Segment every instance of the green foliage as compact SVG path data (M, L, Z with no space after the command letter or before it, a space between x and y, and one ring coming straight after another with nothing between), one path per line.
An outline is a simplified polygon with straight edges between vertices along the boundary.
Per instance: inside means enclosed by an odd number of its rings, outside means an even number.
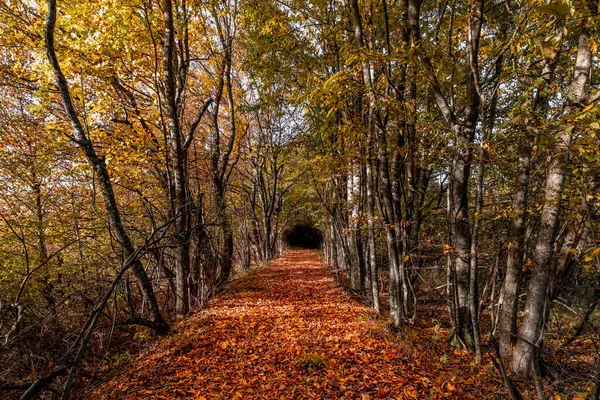
M304 367L308 369L320 369L326 367L327 358L323 354L309 353L304 355L300 358L295 361L295 363Z

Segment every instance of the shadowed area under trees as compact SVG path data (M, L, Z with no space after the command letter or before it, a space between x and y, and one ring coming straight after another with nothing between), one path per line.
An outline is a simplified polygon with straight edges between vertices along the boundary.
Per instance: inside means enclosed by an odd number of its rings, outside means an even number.
M92 1L37 0L0 2L0 398L30 399L123 398L421 398L600 399L600 246L599 242L600 152L599 4L597 0L451 0L162 0Z

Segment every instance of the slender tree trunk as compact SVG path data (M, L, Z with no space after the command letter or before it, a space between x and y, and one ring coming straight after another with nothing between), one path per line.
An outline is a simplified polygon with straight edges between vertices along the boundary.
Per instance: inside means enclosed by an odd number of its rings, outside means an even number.
M426 55L420 55L433 97L442 115L453 132L456 147L450 179L451 220L453 224L454 238L454 280L456 299L455 333L456 337L456 345L464 344L471 348L472 330L472 322L469 303L471 282L470 254L471 248L471 233L469 217L469 180L472 157L472 145L480 113L479 76L478 60L479 54L479 44L483 19L484 0L477 0L469 3L469 13L468 24L469 38L467 42L465 63L467 104L462 121L458 119L444 95L436 76L431 59ZM412 3L419 0L409 0L409 11ZM416 36L415 43L420 43L420 37Z
M457 319L456 334L469 345L470 325L469 291L470 273L470 254L471 240L468 210L469 205L468 196L469 187L468 180L470 173L471 154L470 145L472 136L468 133L458 137L458 153L456 157L452 174L452 188L451 193L452 215L455 241L454 246L454 260L455 280L457 296Z
M392 321L395 326L399 326L405 321L405 311L402 305L401 281L400 274L401 261L398 246L394 217L395 213L389 162L387 151L387 140L384 126L378 122L377 124L377 140L380 175L382 181L380 206L385 226L388 249L390 275L389 284L390 306L390 314ZM360 9L357 0L349 0L349 5L351 10L352 22L354 27L356 44L360 49L365 47ZM372 109L374 103L372 90L372 85L369 66L365 63L363 65L363 82L369 92L369 109ZM372 110L367 111L371 114Z
M133 245L128 234L123 225L105 160L97 155L92 143L86 134L72 101L67 80L62 72L55 50L54 41L54 35L56 20L56 0L48 0L48 13L45 31L45 40L46 54L56 79L56 83L60 93L64 107L73 128L73 140L83 152L96 174L100 187L111 227L126 259L133 256L132 269L142 292L149 306L150 317L156 330L160 333L167 333L169 329L160 312L151 282L141 262L137 256Z
M380 191L380 213L383 217L383 222L385 225L386 236L388 249L389 267L389 285L390 307L390 314L392 321L395 326L401 326L405 319L405 312L402 301L400 273L400 256L398 253L396 231L393 225L393 202L389 172L389 166L386 147L385 133L380 133L378 137L380 173L382 184Z
M35 198L35 207L37 235L38 241L39 263L43 263L47 261L48 257L48 250L46 240L46 229L44 217L45 215L42 199L41 183L38 179L33 165L32 170L32 175L33 183L32 187ZM44 287L42 292L43 296L46 301L48 310L51 312L53 322L58 328L59 324L59 320L56 308L53 291L54 285L50 280L49 268L44 266L43 281Z
M571 130L565 129L558 140L554 150L554 157L547 173L545 191L545 197L535 250L532 278L529 285L528 295L525 307L525 317L519 332L519 338L512 359L512 370L521 375L529 375L533 366L533 356L537 353L534 348L541 345L541 332L544 322L544 309L547 298L551 272L549 263L553 253L553 249L558 229L565 178L572 137ZM563 114L567 116L576 110L585 98L587 84L591 67L591 45L589 29L584 22L580 32L577 56L575 62L574 76L571 85L571 94L570 103Z
M526 217L531 165L531 148L528 137L522 136L519 140L519 167L517 175L516 189L513 197L512 204L513 215L511 223L511 241L508 249L506 273L501 292L501 305L498 324L500 353L503 361L509 362L512 351L512 346L516 339L516 326L520 280L524 251L526 227Z
M485 149L486 143L489 133L483 133L479 156L480 159L477 180L475 206L470 254L470 269L469 278L470 282L469 293L470 294L469 303L473 333L473 342L476 354L476 362L481 363L481 343L479 327L479 295L478 275L477 271L478 265L478 243L483 207L483 199L485 168Z
M528 198L529 185L531 176L532 160L532 139L526 131L519 138L518 150L519 154L516 187L512 202L512 210L514 214L511 223L511 240L507 255L507 264L505 277L500 296L500 311L498 317L499 340L500 354L505 362L510 363L514 346L517 338L517 318L522 266L524 260ZM544 83L537 88L537 95L532 106L533 110L545 112L547 108L549 99L545 92L543 85L550 85L553 71L555 65L552 60L544 59L541 71L541 75Z
M494 85L493 91L487 114L487 118L484 117L483 126L483 131L479 148L479 166L476 183L476 192L474 216L472 234L470 257L470 310L473 329L473 338L476 355L476 362L481 363L481 343L479 323L479 293L478 276L479 236L484 203L484 184L485 172L487 161L487 152L486 150L487 142L492 135L496 116L496 110L498 98L498 82L496 81ZM498 57L495 67L495 74L498 80L502 70L502 57ZM482 115L486 116L485 109Z
M189 293L190 253L189 214L190 207L188 197L187 181L185 171L186 167L178 112L177 108L176 89L175 32L173 17L173 8L171 0L164 0L162 4L165 36L163 54L164 81L165 93L165 108L169 125L169 139L171 150L171 155L174 171L173 179L174 183L175 216L174 233L176 243L175 256L176 287L175 310L176 319L181 320L189 313Z
M351 263L349 267L350 281L352 289L358 292L361 290L361 252L362 254L359 231L360 225L361 184L360 169L356 162L351 162L349 167L347 183L348 220L349 229L348 236L348 241L350 245L352 254Z
M372 161L370 156L366 163L367 209L367 237L369 253L369 259L368 259L370 279L370 283L372 302L373 307L376 312L380 313L380 305L378 279L376 256L376 250L374 226L375 211L374 208L374 177L372 171ZM371 152L369 148L369 153Z
M230 221L227 212L224 183L220 179L216 183L217 218L219 225L222 243L222 247L218 257L219 273L216 282L216 286L221 286L226 283L229 278L230 277L233 265L233 252L234 248L233 243L233 234Z
M230 168L230 158L236 139L236 129L235 106L233 98L232 69L232 53L233 41L231 21L220 15L220 11L213 7L212 13L217 29L218 35L224 55L220 68L215 99L215 107L212 117L212 128L214 136L212 151L213 184L215 197L217 219L220 231L222 248L218 257L219 271L215 282L216 286L222 286L229 278L232 270L234 249L232 228L228 213L226 190L228 184ZM230 135L227 141L223 144L219 122L219 110L225 87L227 91L227 99L229 110Z

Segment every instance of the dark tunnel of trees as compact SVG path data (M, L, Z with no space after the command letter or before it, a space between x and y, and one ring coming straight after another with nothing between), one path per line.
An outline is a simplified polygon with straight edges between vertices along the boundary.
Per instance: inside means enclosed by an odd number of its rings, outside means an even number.
M287 231L284 234L286 244L291 247L298 247L310 249L320 249L323 240L323 236L320 230L312 225L308 224L297 224Z

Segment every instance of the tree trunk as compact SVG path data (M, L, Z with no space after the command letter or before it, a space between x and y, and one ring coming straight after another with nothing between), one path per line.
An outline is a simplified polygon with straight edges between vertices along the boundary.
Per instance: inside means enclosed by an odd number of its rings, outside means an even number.
M394 326L399 326L405 321L405 313L402 300L400 271L401 263L394 220L396 214L393 197L389 161L387 151L387 141L385 127L378 121L377 126L377 142L380 173L382 184L379 203L385 226L388 250L390 275L389 284L390 306L390 315ZM365 48L360 10L357 0L349 0L355 34L356 45L360 48ZM368 115L373 115L373 106L374 102L372 90L372 85L369 66L365 62L362 68L363 82L369 92Z
M349 267L349 271L351 288L357 292L361 292L361 252L361 245L359 236L360 216L361 192L360 188L361 184L360 169L355 162L351 162L349 167L347 183L348 222L349 229L348 232L348 241L352 252L351 263Z
M466 47L466 57L465 61L466 77L466 91L467 103L462 121L458 119L445 97L436 76L431 59L426 55L420 55L433 97L442 115L453 132L456 147L450 179L451 220L454 226L454 277L456 305L455 327L456 345L465 344L471 348L472 331L471 316L469 303L471 282L470 258L471 244L471 233L469 217L469 180L472 157L472 145L480 113L479 76L478 62L479 52L479 44L483 19L484 0L476 0L469 4L468 24L469 38ZM416 37L415 43L420 43L420 37ZM409 0L409 11L411 3L419 0Z
M529 287L523 323L519 331L519 338L513 356L511 365L513 370L520 375L525 376L531 373L535 347L541 345L541 332L544 322L544 309L547 297L551 273L549 262L553 254L554 244L558 230L564 184L572 136L570 129L564 129L554 149L554 157L547 173L545 189L545 197L535 250L533 272ZM577 56L575 62L574 76L571 85L571 97L564 113L566 117L576 110L585 98L587 84L591 67L591 47L589 29L584 22L580 32Z
M380 305L378 279L376 256L376 250L374 226L374 219L375 215L374 204L374 179L372 171L372 161L370 156L366 163L367 209L367 238L369 254L368 262L369 268L371 295L373 308L376 312L380 313Z
M516 326L520 280L521 275L525 241L526 226L525 222L528 202L528 194L531 166L531 148L528 137L522 136L519 140L519 167L517 175L516 189L512 201L512 209L513 215L511 223L511 240L508 250L506 272L500 296L502 302L498 321L500 355L505 362L509 362L512 352L512 346L516 339Z
M185 170L185 160L176 96L175 36L172 4L171 0L163 0L164 35L165 34L163 59L165 98L165 108L169 125L169 139L171 150L171 155L174 171L173 181L174 185L175 214L174 233L176 245L175 254L176 289L175 306L175 316L177 320L183 319L189 311L189 291L190 253L189 216L190 205L189 207L187 184Z
M151 282L136 252L128 234L123 225L110 178L104 159L99 157L96 153L92 143L86 134L82 124L74 107L70 93L68 83L61 69L56 54L54 44L54 35L56 20L56 0L48 0L48 13L45 31L45 44L47 57L52 68L65 110L73 128L73 140L82 151L95 172L99 182L110 224L119 243L125 259L133 256L132 269L142 292L149 306L150 317L156 330L160 333L167 333L169 329L160 312Z

